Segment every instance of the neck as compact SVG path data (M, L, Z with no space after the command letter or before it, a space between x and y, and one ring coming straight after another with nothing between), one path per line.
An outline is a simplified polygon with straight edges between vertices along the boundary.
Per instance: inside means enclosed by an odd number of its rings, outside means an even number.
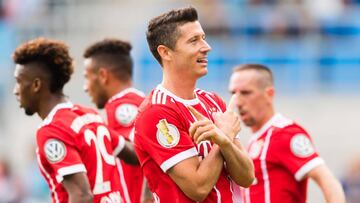
M164 70L163 77L162 86L177 96L183 99L190 100L188 99L193 99L196 97L194 93L194 91L196 84L196 80L189 78L184 78L179 74L166 74L165 69Z
M258 121L255 125L251 127L252 132L256 132L262 128L267 122L271 120L271 119L275 114L274 109L271 109L265 113L261 120Z
M49 94L49 95L45 97L40 99L40 101L41 101L39 106L40 106L38 113L39 117L43 120L45 119L50 112L57 104L62 103L67 101L64 95L62 93L60 94Z
M114 83L108 86L109 88L107 90L108 99L109 99L118 93L124 90L133 86L131 79L130 81L126 82L114 81Z

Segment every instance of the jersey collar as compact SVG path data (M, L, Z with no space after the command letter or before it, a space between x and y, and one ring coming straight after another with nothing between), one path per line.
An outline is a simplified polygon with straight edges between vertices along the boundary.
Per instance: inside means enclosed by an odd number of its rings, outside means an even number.
M188 100L181 98L177 96L176 95L165 88L160 84L156 87L156 89L161 91L165 93L166 94L171 97L178 102L182 103L186 106L199 104L200 102L200 100L199 100L197 95L195 91L194 90L195 97L194 99Z
M271 119L264 124L259 130L254 133L250 140L255 140L257 139L265 133L269 128L273 126L277 127L279 122L282 123L284 122L282 121L289 120L284 117L284 116L279 113L277 113L273 115Z
M107 103L109 103L115 100L116 99L120 98L129 93L134 93L142 97L145 97L145 94L142 92L133 87L129 87L131 88L127 88L123 90L122 90L114 95L109 99Z
M69 101L65 101L67 102L60 103L53 107L53 108L47 116L43 121L41 124L39 128L43 127L44 126L50 124L53 119L54 116L58 110L63 109L72 108L74 105Z

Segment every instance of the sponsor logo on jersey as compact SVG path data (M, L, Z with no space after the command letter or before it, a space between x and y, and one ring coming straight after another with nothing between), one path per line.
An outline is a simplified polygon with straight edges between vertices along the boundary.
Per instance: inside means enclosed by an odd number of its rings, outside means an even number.
M160 145L166 148L170 148L176 146L178 143L180 139L180 134L178 130L175 125L170 124L165 120L167 119L163 119L159 121L157 125L156 125L158 130L157 131L156 136L158 141Z
M55 139L51 139L47 140L44 146L44 150L47 160L51 163L55 163L59 162L63 160L66 154L66 148L63 142L59 140Z
M310 140L305 134L297 134L293 136L290 142L291 151L292 151L294 155L299 157L304 158L309 156L313 154L315 151L311 141Z
M115 112L115 115L117 122L124 126L128 126L132 124L137 115L138 111L138 107L132 104L123 104L119 106L118 106Z

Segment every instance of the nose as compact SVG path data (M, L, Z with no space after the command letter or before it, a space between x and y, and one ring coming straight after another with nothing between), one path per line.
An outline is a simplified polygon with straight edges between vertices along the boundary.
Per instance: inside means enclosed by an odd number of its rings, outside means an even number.
M19 95L18 89L16 85L15 85L13 89L13 94L17 96Z
M212 49L210 45L208 44L206 40L203 40L203 45L201 49L202 52L206 52L206 53L211 51Z
M236 92L235 94L234 92L235 96L236 103L235 103L238 108L241 108L243 104L243 101L241 97L240 93Z

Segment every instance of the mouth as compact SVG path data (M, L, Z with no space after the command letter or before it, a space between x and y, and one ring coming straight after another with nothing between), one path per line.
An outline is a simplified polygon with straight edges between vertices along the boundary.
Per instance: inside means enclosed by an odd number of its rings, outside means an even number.
M201 64L206 65L208 64L208 60L207 57L201 57L203 58L198 58L196 61L196 62Z

